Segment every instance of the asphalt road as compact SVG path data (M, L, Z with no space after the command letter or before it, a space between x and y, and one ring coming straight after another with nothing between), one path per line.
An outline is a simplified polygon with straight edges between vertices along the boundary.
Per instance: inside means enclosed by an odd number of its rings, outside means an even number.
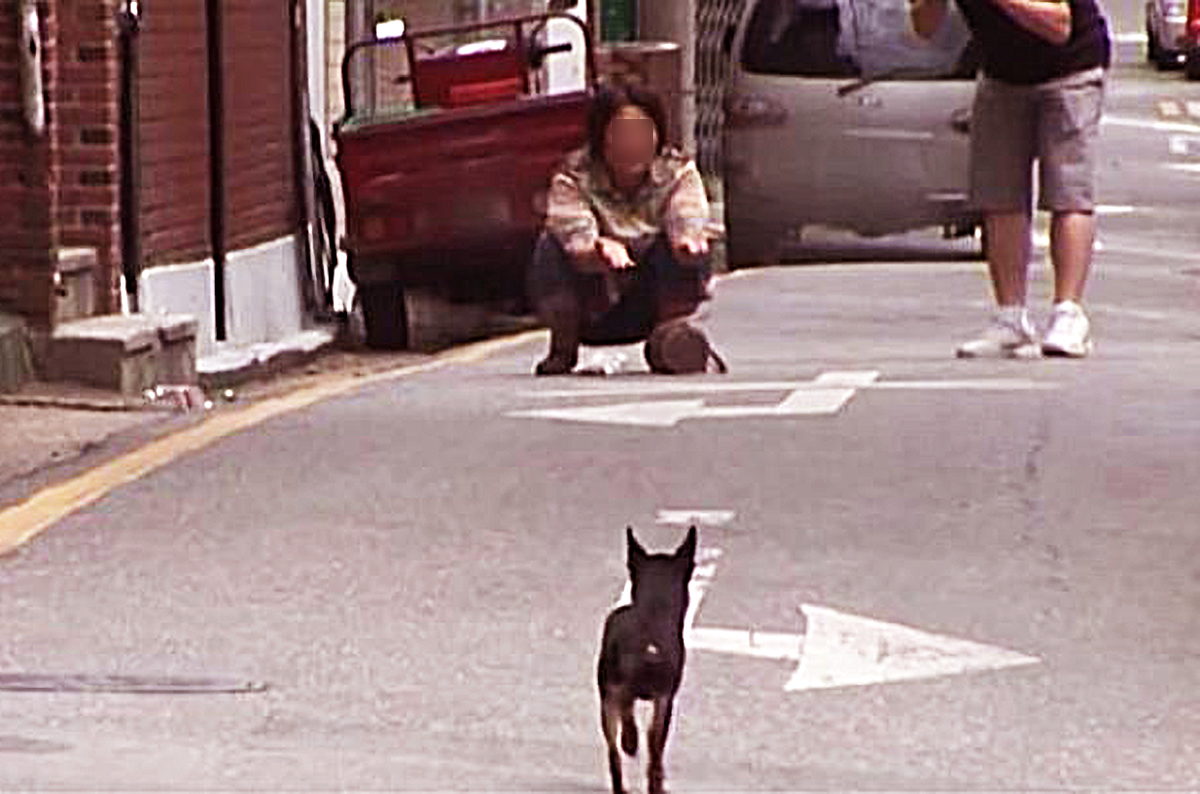
M700 545L719 551L695 626L793 634L811 664L834 658L799 609L809 604L1022 654L1032 663L952 674L937 654L871 641L866 677L909 663L920 679L787 691L798 661L693 649L666 760L676 791L799 790L1194 789L1200 786L1200 391L1200 172L1200 150L1172 147L1172 136L1200 134L1200 122L1185 115L1200 86L1149 71L1126 44L1104 132L1102 247L1090 296L1098 347L1089 361L958 362L952 347L986 317L988 295L981 265L963 259L961 245L930 242L922 260L756 270L720 283L708 327L734 369L730 376L670 381L674 394L643 374L536 381L528 375L545 341L518 344L484 359L367 384L213 442L64 517L0 565L0 672L213 676L266 682L268 690L244 694L107 694L0 692L0 790L605 790L593 668L600 621L623 587L623 528L633 523L649 547L674 546L682 532L662 510L712 510ZM835 372L877 373L834 414L795 415L778 408L785 397L811 410L815 377ZM588 422L528 415L591 407ZM1043 316L1049 284L1042 266L1034 289ZM667 427L662 404L679 401L679 422ZM1164 116L1164 101L1178 102L1185 117Z

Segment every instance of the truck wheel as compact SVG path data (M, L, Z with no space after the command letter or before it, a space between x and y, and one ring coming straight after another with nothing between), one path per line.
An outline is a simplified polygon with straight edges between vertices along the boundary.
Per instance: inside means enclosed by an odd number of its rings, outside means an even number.
M408 347L408 325L403 286L392 283L358 285L358 291L365 329L367 346L373 349L384 350L402 350Z

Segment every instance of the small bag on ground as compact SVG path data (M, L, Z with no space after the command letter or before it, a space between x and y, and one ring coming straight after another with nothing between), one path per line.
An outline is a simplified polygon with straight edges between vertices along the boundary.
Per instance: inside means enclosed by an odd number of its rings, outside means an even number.
M719 373L724 374L728 372L725 361L712 347L703 331L681 318L662 324L653 330L645 344L645 358L652 372L659 374L698 374L707 372L711 361Z

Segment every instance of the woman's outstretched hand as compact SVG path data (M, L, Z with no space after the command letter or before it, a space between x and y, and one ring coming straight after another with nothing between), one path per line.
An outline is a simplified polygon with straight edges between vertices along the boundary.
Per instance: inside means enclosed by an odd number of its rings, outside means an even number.
M596 253L609 268L615 270L625 270L635 267L636 263L630 256L627 247L618 241L607 238L599 238L596 242Z
M706 238L702 236L687 236L675 241L673 247L676 258L683 264L696 265L709 253L709 244Z

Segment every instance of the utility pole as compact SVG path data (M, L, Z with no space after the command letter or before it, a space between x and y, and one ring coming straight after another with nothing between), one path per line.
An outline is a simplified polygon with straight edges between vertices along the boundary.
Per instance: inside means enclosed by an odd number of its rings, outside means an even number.
M680 123L683 133L683 140L679 142L690 152L695 152L696 100L695 77L697 0L642 0L638 5L639 38L646 41L666 41L678 44L681 49L681 98L682 116Z

